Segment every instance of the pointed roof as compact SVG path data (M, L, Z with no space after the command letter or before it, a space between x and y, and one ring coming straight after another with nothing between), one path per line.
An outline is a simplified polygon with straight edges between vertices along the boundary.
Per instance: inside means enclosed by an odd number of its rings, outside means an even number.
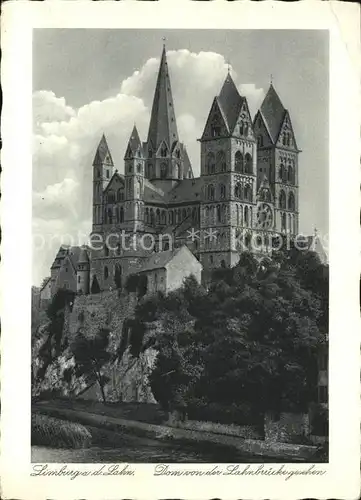
M138 150L139 150L142 155L142 144L140 140L136 125L134 125L128 144L126 152L127 152L126 155L127 157L129 150L134 156Z
M78 260L78 264L85 264L89 263L89 257L88 253L87 248L83 246L81 248Z
M233 80L230 73L228 73L223 85L220 93L217 99L223 111L230 132L232 133L236 124L241 108L244 99L245 98L241 97Z
M161 58L154 97L148 135L148 145L152 145L153 148L158 148L161 141L165 141L169 148L171 148L174 142L179 140L176 122L170 81L167 62L165 45L164 44Z
M94 158L93 165L95 165L102 164L108 156L110 158L110 162L113 163L109 148L104 134L103 134L99 144Z
M277 141L281 126L283 122L286 110L283 105L276 91L271 83L268 91L264 99L260 109L262 115L270 135L273 143L276 143Z

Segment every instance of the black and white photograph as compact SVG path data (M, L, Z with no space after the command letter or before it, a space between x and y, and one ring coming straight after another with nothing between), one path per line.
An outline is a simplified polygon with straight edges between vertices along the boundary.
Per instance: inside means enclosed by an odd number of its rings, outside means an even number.
M312 17L306 2L255 2L182 2L182 10L156 2L118 2L29 2L5 9L2 139L2 241L1 456L2 495L7 499L136 498L140 500L163 498L266 498L281 500L303 498L357 498L359 490L360 444L359 386L360 382L359 231L359 74L355 67L361 49L352 8L312 2Z
M34 30L33 47L33 109L35 149L33 159L33 223L34 251L32 305L32 460L36 462L315 462L328 460L328 91L328 31L190 30Z

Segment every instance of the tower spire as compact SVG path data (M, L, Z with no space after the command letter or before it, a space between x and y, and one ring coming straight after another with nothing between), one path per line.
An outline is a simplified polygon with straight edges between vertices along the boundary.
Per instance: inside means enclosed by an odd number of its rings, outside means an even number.
M159 149L160 144L164 141L170 150L175 141L179 140L172 95L171 84L170 80L166 52L165 39L163 36L163 47L156 85L153 102L149 129L148 136L148 148L155 150Z

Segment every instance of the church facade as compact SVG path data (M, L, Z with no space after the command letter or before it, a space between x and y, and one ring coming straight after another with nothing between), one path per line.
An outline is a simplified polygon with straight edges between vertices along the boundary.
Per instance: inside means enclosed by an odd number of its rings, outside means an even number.
M229 71L218 96L213 99L200 141L200 176L195 178L186 147L179 138L166 51L163 46L147 138L142 142L135 125L131 133L124 159L124 175L117 170L104 135L99 143L93 163L93 208L91 244L78 264L78 291L106 290L114 286L114 277L123 282L129 274L140 273L147 268L154 252L170 252L186 245L206 273L217 267L228 267L236 264L242 251L249 250L261 256L271 253L273 240L281 235L294 235L298 233L299 216L298 209L298 148L289 112L283 105L272 83L260 108L252 120L246 98L240 95Z

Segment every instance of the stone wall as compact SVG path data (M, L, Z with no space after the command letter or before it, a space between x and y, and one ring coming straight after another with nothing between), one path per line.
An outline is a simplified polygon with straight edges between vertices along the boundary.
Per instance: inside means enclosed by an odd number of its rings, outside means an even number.
M92 295L84 295L76 297L71 311L66 321L66 328L69 339L73 338L80 328L85 335L90 337L96 335L100 328L109 328L110 332L109 352L115 356L121 342L124 322L134 317L134 312L137 302L136 294L121 292L114 290ZM148 382L148 378L155 359L156 354L152 349L148 349L136 359L130 353L127 348L120 360L112 361L104 367L104 372L110 379L105 388L105 393L109 401L122 401L155 402ZM95 384L82 394L82 398L100 400L101 396L98 384Z

